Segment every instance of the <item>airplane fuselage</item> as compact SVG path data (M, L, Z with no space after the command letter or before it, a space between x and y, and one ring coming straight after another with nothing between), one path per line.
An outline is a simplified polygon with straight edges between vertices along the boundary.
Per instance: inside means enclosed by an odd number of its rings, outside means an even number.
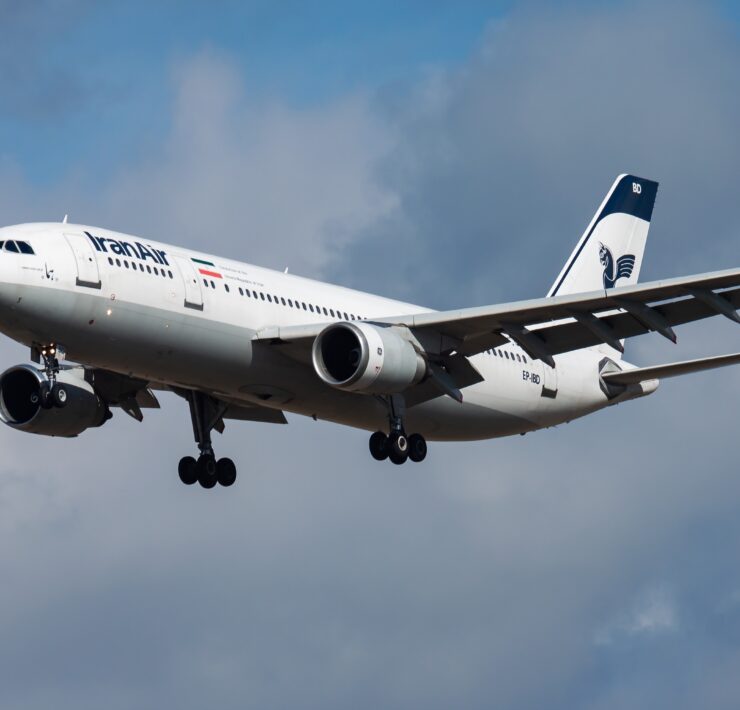
M62 343L69 360L173 388L198 389L235 403L255 404L370 430L387 427L387 409L376 397L339 390L322 382L313 370L277 348L253 340L265 328L375 319L430 311L422 307L99 228L55 223L21 225L0 229L0 240L22 240L31 245L34 253L0 251L0 330L21 344ZM656 386L633 388L611 399L599 384L599 368L606 355L597 349L585 349L556 356L554 369L526 355L514 342L469 358L484 380L464 389L463 404L444 394L410 408L406 415L409 428L432 440L474 440L523 433L574 419L606 406L651 392Z

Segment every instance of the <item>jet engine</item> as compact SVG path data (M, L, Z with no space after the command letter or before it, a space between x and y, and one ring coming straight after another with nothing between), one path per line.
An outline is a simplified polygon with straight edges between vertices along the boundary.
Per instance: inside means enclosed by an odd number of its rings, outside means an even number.
M84 378L84 367L72 367L59 370L56 379L55 397L45 395L50 391L50 383L46 373L31 365L22 364L7 369L0 377L0 419L12 428L27 432L52 436L74 437L91 427L101 426L110 416L108 407Z
M410 342L391 329L362 322L343 322L328 326L315 339L312 351L314 369L322 381L338 389L371 394L388 394L399 393L422 380L427 372L427 363Z

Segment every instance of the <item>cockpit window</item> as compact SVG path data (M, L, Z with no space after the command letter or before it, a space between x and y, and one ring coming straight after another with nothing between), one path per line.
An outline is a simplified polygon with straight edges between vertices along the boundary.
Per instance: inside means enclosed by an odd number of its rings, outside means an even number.
M0 250L31 255L35 254L34 250L28 242L9 240L7 241L0 241Z

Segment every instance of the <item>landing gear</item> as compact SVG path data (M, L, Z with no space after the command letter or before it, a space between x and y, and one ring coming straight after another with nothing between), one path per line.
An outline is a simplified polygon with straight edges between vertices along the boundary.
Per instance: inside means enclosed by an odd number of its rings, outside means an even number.
M68 393L66 387L56 380L60 369L59 361L65 359L65 350L63 346L52 343L44 345L37 345L32 347L32 359L36 362L43 362L43 371L46 376L46 382L42 384L39 393L40 403L43 408L48 409L53 407L62 408L67 405Z
M382 399L388 408L390 434L379 431L371 435L369 443L370 452L373 458L379 461L387 459L398 466L410 459L415 462L423 461L427 453L427 445L423 436L419 434L413 434L407 437L403 425L404 402L402 397L396 395Z
M217 460L213 451L211 440L212 429L223 430L223 422L222 418L227 406L200 392L187 391L182 393L189 402L195 440L201 453L197 459L191 456L182 457L178 466L178 473L181 481L188 486L198 482L202 488L210 489L219 484L225 487L233 485L237 474L235 465L231 459L225 458Z

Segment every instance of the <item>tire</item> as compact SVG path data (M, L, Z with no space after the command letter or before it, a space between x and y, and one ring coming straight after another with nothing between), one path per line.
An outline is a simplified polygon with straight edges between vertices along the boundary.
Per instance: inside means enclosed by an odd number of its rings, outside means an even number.
M389 455L394 452L397 456L408 457L409 449L408 438L402 433L396 432L389 436L388 441Z
M178 465L178 471L179 477L183 484L188 485L193 485L198 479L198 468L196 460L191 456L186 456L181 459Z
M62 408L66 406L68 399L68 394L67 390L63 385L56 383L51 390L51 401L55 407Z
M232 460L228 458L221 458L216 465L216 477L219 484L224 487L228 487L234 484L237 476L236 466Z
M49 409L53 406L53 402L51 396L49 385L47 382L43 382L40 386L39 390L40 406L44 409Z
M410 459L415 462L421 462L426 458L427 452L427 445L424 437L418 434L412 434L409 438L408 442L409 454Z
M406 454L400 453L393 449L389 451L388 457L393 464L397 465L401 465L405 463L408 457Z
M206 489L211 489L217 484L216 465L215 458L211 455L201 455L197 462L198 481L201 486Z
M382 432L379 431L372 434L369 440L369 447L371 455L375 460L380 461L387 459L389 454L388 437Z

